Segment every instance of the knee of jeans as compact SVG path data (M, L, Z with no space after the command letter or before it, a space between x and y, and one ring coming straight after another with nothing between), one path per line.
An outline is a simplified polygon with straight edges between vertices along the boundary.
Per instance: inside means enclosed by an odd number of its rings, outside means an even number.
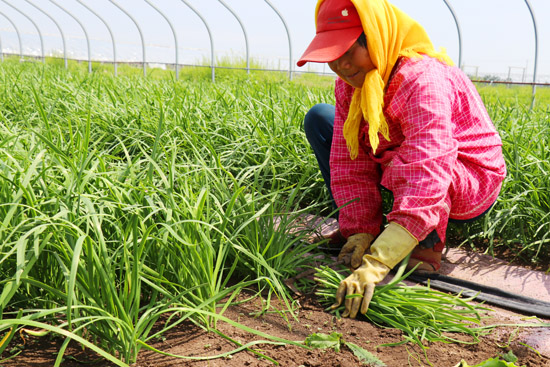
M315 105L307 112L304 118L303 125L304 130L307 136L309 136L315 131L317 126L317 122L319 118L319 109L318 105Z
M335 108L327 104L321 103L313 106L305 115L303 123L303 127L307 137L310 137L318 135L322 124L322 121L327 118L326 116L327 112L327 108Z

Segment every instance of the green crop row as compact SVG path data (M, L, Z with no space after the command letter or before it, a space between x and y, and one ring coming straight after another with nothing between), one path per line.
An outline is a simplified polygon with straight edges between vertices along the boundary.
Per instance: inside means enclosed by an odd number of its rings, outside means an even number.
M0 310L0 352L6 348L17 327L39 327L89 346L118 365L134 363L140 350L183 321L190 320L206 329L215 328L217 320L227 321L222 314L244 286L282 300L290 311L294 306L283 281L313 264L314 246L303 241L307 233L296 232L294 221L302 214L328 214L330 206L320 173L301 128L304 113L315 103L333 101L331 82L308 75L291 82L282 75L251 74L230 70L220 73L215 84L203 70L182 71L180 80L160 71L145 78L138 73L122 73L117 78L100 70L88 75L85 65L71 65L68 71L58 64L23 63L8 60L0 64ZM517 101L491 101L488 108L503 137L509 172L500 200L485 221L469 227L468 239L490 238L489 249L497 245L518 246L536 262L549 252L550 213L547 147L549 143L548 104L532 112ZM160 331L152 328L160 318L166 319ZM258 334L264 338L279 342L276 338Z
M140 349L163 332L188 319L207 329L212 328L239 290L249 286L281 299L293 308L283 281L311 262L310 246L298 246L303 235L289 235L291 219L302 213L316 210L318 179L315 166L297 124L307 99L316 100L315 94L296 95L296 87L256 81L213 83L207 80L180 82L135 76L115 78L106 75L67 72L63 69L31 63L0 63L0 181L0 310L0 335L17 326L40 324L61 334L62 329L76 340L90 334L97 347L123 363L134 363ZM166 314L171 316L161 331L152 332L154 323Z

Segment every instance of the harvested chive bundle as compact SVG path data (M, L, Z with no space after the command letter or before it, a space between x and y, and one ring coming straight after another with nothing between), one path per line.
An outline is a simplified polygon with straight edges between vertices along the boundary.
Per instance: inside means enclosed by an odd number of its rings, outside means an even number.
M398 328L404 332L404 340L398 343L384 344L384 346L398 345L411 341L426 350L425 342L434 342L438 341L452 343L476 344L480 341L479 337L487 333L487 329L479 326L481 320L480 311L488 309L478 305L467 303L474 298L463 298L459 295L452 295L431 289L429 286L407 286L401 282L409 274L405 274L385 285L377 286L365 317L380 327ZM335 302L336 291L341 281L347 276L331 268L324 266L317 269L316 277L319 287L316 293L323 303L331 304ZM451 336L451 333L462 333L470 336L470 341L461 340ZM344 309L343 305L334 311L338 313Z

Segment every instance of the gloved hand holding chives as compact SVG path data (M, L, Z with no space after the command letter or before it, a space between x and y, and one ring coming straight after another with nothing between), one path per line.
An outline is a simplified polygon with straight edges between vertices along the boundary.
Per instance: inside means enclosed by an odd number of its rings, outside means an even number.
M370 254L365 254L362 259L362 265L358 268L348 277L341 282L336 294L336 303L330 307L333 309L337 308L345 298L345 311L341 316L355 318L360 308L362 315L367 312L374 290L375 285L384 279L391 269L410 253L418 244L418 240L411 235L405 228L395 223L391 222L379 236L370 247Z

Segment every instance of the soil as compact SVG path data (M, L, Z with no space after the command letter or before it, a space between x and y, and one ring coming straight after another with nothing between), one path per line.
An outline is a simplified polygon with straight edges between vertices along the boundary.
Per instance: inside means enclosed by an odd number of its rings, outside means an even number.
M287 308L276 300L271 300L266 312L258 313L266 308L266 301L257 296L253 300L228 308L223 315L251 328L279 338L301 342L314 333L330 334L334 332L340 333L344 341L353 343L370 352L389 367L415 366L455 367L463 360L472 365L512 352L518 359L515 365L529 367L550 367L550 359L527 345L521 342L522 333L529 332L515 327L501 327L494 329L492 333L481 338L480 343L468 344L433 343L424 351L415 344L407 343L396 346L380 346L384 344L401 342L404 336L400 330L383 328L374 325L365 319L341 319L327 311L313 294L294 296L294 318L287 312L278 312ZM142 349L133 367L178 367L237 366L260 367L276 365L294 367L343 367L363 365L350 349L344 346L337 352L331 349L308 349L293 345L280 345L262 342L251 346L255 353L250 350L243 350L233 353L238 346L255 341L267 340L222 322L217 323L219 333L204 330L188 320L149 344L165 353L189 358L177 358ZM50 367L54 365L57 353L64 340L54 335L39 337L21 335L12 340L11 344L1 356L0 367ZM110 367L116 365L71 341L65 353L61 367L78 367L93 366ZM484 320L484 324L517 324L518 315L493 307L491 308L500 312L490 312ZM510 262L534 270L542 270L510 253L499 253ZM251 298L246 291L240 296L242 300Z
M499 328L475 345L435 343L430 345L425 354L417 345L409 343L385 348L381 344L403 341L401 330L376 327L365 319L339 319L325 310L313 295L303 295L295 298L295 319L291 317L286 321L277 309L284 309L273 300L265 313L258 315L258 311L265 308L260 298L229 308L223 315L249 327L273 336L296 341L303 341L313 333L341 333L343 340L353 343L367 350L390 367L421 366L454 367L463 359L471 366L510 351L518 358L516 365L530 367L550 367L550 359L538 354L527 346L520 343L517 328ZM251 347L259 354L244 350L224 357L207 360L189 360L168 356L142 349L135 367L176 367L241 366L259 367L275 365L268 357L282 366L307 367L342 367L362 365L352 351L344 346L337 352L331 349L306 349L301 346L260 343ZM212 331L206 331L187 321L151 344L156 348L170 354L202 358L231 352L237 348L236 344ZM13 341L11 350L1 357L7 358L10 353L21 351L16 357L1 362L0 366L9 367L22 366L53 367L57 352L63 340L53 336L40 337L27 337ZM73 367L96 366L109 367L115 365L72 343L66 352L62 367ZM217 329L230 338L243 344L264 339L220 321ZM487 318L486 324L507 322L505 314L498 313L499 319Z

